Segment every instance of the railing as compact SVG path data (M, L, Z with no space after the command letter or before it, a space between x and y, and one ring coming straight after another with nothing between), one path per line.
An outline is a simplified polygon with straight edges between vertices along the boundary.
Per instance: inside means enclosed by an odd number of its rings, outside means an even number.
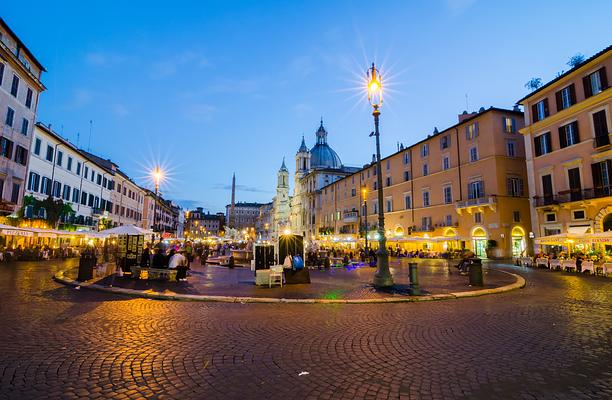
M535 207L538 207L554 205L571 202L586 200L612 196L612 186L605 186L601 187L579 190L572 190L560 192L556 195L536 196L534 198Z
M461 208L465 208L477 206L488 205L496 204L497 200L496 196L484 196L486 197L475 198L456 202L456 207L457 209Z
M348 212L344 212L343 217L343 222L349 223L350 222L357 222L359 217L359 213L356 211L352 211Z

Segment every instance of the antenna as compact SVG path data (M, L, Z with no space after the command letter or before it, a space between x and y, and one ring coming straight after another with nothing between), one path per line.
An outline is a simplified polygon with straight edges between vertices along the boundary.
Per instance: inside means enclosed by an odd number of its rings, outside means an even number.
M91 139L92 135L92 128L93 122L91 119L89 122L90 125L89 134L88 146L87 151L90 152Z

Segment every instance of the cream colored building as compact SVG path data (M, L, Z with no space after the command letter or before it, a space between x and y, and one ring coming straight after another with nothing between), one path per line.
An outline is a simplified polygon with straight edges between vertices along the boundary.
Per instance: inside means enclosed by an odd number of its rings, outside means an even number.
M494 108L482 109L477 113L459 115L458 123L411 146L382 159L385 225L389 246L410 249L430 249L438 251L465 248L472 249L480 256L486 256L487 241L494 240L498 247L492 252L501 258L528 253L531 227L523 140L518 131L522 126L523 113L519 111ZM365 206L367 200L367 224L371 243L376 247L377 205L376 169L374 163L357 172L322 188L317 203L318 239L330 243L364 243L361 238L366 217ZM365 187L365 198L361 195Z
M530 196L532 200L532 219L535 235L539 237L568 232L572 233L599 232L612 229L612 150L610 134L612 125L612 90L609 86L612 67L612 45L518 101L525 107L525 126L521 131L525 140Z

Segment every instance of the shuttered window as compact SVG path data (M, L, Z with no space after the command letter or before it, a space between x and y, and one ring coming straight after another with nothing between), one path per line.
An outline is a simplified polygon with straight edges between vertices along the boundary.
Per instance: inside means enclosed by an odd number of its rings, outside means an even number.
M535 155L540 156L551 152L552 150L551 138L550 131L534 138Z
M583 86L584 90L585 98L588 98L599 93L608 88L608 84L606 68L603 67L598 70L588 75L583 78Z
M556 92L556 100L557 112L567 108L576 103L575 84L570 85Z
M558 131L559 135L560 147L563 148L577 144L580 140L579 138L578 125L577 121L572 122L572 123L559 127Z
M610 144L609 138L609 134L606 115L605 109L597 112L592 115L596 143L596 147L599 147Z

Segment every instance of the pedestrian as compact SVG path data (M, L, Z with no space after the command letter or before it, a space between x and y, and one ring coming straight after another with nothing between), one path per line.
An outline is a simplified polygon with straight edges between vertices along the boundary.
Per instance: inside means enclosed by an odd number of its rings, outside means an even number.
M184 250L180 252L175 252L172 250L168 265L169 269L177 269L176 280L177 282L181 281L186 280L186 272L188 268L186 256L183 254L187 253Z
M143 268L149 268L150 266L150 253L149 246L147 245L146 244L141 255L140 266Z

